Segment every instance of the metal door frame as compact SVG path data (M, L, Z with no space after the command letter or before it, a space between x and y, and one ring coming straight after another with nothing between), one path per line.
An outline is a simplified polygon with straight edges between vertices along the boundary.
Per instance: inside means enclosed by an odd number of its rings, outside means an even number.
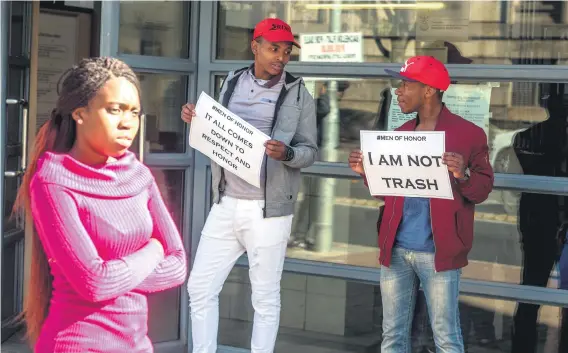
M25 167L27 156L28 104L30 92L30 55L32 12L32 2L23 3L23 13L22 52L19 56L10 56L10 49L12 17L12 10L13 2L3 1L0 5L0 200L2 200L2 212L6 195L5 178L7 176L19 178ZM21 135L22 155L18 170L6 171L7 113L7 106L14 104L20 106L21 124ZM19 239L11 241L18 242L16 249L15 280L16 288L9 288L15 291L15 313L22 311L24 293L25 239L25 224L21 228L11 232ZM23 71L20 78L23 92L19 92L17 97L8 97L8 74L12 66ZM13 324L2 328L2 336L4 340L20 329L19 325ZM4 224L4 213L0 220L0 230L2 230L2 246L0 246L0 262L2 258L5 243ZM16 316L12 316L8 321Z

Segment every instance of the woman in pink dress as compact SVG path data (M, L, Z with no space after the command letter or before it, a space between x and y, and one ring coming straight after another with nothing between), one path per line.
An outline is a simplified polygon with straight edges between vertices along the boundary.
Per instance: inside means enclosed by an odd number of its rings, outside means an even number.
M146 294L180 286L186 279L186 256L180 235L164 203L152 174L129 150L139 128L141 111L139 82L133 71L121 61L111 58L91 58L83 60L63 76L58 101L49 121L38 132L32 157L19 193L15 210L21 215L24 211L32 215L37 233L32 242L32 259L29 289L24 306L23 317L27 325L28 338L36 353L111 352L146 353L154 351L147 334L148 307Z

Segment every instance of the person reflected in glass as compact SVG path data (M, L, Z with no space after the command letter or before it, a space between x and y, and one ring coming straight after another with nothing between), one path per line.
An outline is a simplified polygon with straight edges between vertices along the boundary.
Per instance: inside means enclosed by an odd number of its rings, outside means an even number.
M148 294L166 290L180 285L185 281L187 272L186 255L181 238L149 169L141 163L129 149L138 132L141 110L139 82L134 72L124 63L115 58L86 58L62 76L58 100L49 120L42 126L36 137L30 163L25 173L14 210L17 215L23 216L23 212L32 216L36 232L32 238L32 251L28 292L25 300L23 317L26 324L28 340L36 353L97 352L105 353L154 352L148 334Z
M293 231L288 244L289 247L295 247L310 250L315 250L316 240L312 237L310 232L312 216L311 210L312 210L310 199L313 191L313 186L312 182L317 179L310 176L302 176L302 187L303 197L299 204L295 219L293 226ZM329 82L325 81L321 86L318 98L316 100L317 136L317 140L318 148L321 150L323 140L324 120L330 113ZM341 101L346 91L350 85L348 81L337 81L337 93L336 91L337 102ZM337 112L339 115L339 108Z
M568 222L565 222L558 234L558 238L559 252L560 254L558 262L559 282L559 289L568 290ZM559 344L558 353L568 352L568 307L563 307L561 315L561 326L559 334Z
M555 195L536 193L522 193L519 206L519 226L523 256L521 285L546 287L552 270L557 259L558 245L556 235L561 223L562 215L562 210L559 196ZM566 122L568 110L564 102L564 84L542 84L540 88L542 96L541 104L548 112L548 119L533 126L517 134L514 140L514 150L525 175L546 176L563 176L562 163L566 158L567 139L566 134ZM537 322L540 306L535 304L519 303L514 316L511 353L536 353L538 340Z

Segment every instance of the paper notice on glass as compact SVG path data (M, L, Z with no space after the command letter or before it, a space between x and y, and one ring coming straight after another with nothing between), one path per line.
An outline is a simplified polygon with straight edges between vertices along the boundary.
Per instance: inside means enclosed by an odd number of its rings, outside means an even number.
M488 85L478 85L454 84L449 87L448 91L443 94L443 101L451 112L458 115L471 122L483 129L487 136L489 127L491 91L493 88Z
M363 153L363 165L371 196L393 196L453 199L453 195L447 166L442 163L442 156L445 151L445 132L400 132L378 131L360 131L361 149Z
M443 96L443 101L451 112L458 115L480 127L488 134L490 114L491 87L488 85L478 85L452 84ZM416 117L416 113L406 114L402 113L398 104L395 92L396 88L391 88L391 98L388 115L387 129L391 131L396 129L408 121Z
M353 33L331 33L309 34L301 34L299 39L302 49L300 52L300 61L319 62L363 62L363 35L359 32Z
M264 143L271 138L228 110L207 94L202 92L196 105L196 115L191 122L189 142L190 146L199 151L228 171L236 175L255 187L260 187L260 175L265 153Z

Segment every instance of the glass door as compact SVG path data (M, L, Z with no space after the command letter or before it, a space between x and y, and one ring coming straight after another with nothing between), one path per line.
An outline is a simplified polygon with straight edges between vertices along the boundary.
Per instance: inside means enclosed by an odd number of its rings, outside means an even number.
M11 212L26 164L27 144L29 84L29 71L30 63L29 56L31 24L31 2L2 2L0 6L1 37L0 57L2 64L0 76L2 83L0 90L0 113L1 119L0 154L3 165L0 183L2 204L1 273L2 288L1 297L2 341L8 339L19 327L7 324L22 311L24 268L24 225L11 218Z

